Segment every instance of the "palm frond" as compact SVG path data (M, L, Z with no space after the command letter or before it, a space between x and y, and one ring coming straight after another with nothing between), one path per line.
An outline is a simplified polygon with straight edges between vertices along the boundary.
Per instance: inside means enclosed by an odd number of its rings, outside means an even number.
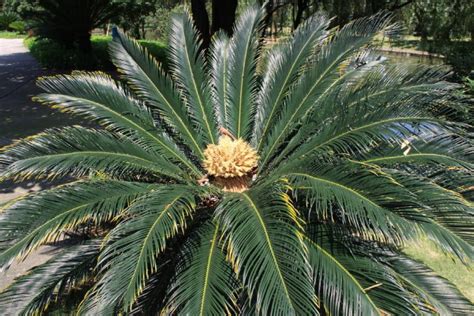
M161 66L139 43L131 39L118 30L110 46L110 52L112 60L120 72L124 74L123 78L129 83L135 93L145 100L148 105L154 108L165 122L179 134L179 136L194 153L197 157L202 158L203 154L202 149L204 145L204 141L201 134L196 131L183 103L170 78L166 75Z
M103 275L96 285L96 289L92 293L91 305L83 307L90 313L101 314L110 304L120 306L124 312L130 311L138 296L142 291L149 276L158 268L157 255L166 249L167 240L186 228L186 219L194 213L195 205L193 193L190 188L185 186L169 185L141 197L127 209L127 213L130 217L111 231L107 237L107 241L100 255L99 262Z
M169 290L170 295L168 301L167 313L175 313L200 316L209 315L232 314L236 314L236 306L235 287L238 284L234 278L230 264L226 262L221 243L218 225L214 225L209 223L200 228L197 234L199 238L192 238L182 250L181 258L181 262L178 266L173 284Z
M444 133L441 135L437 135L433 137L425 137L420 140L415 138L411 141L403 148L396 146L376 150L366 154L364 162L378 164L388 166L392 166L398 164L433 164L438 165L440 164L452 167L458 167L465 168L469 170L474 170L474 146L470 140L455 134L449 133Z
M329 225L318 225L310 233L312 239L323 247L330 250L331 254L356 278L381 311L389 312L395 314L413 315L424 314L439 314L444 315L457 314L454 309L456 305L461 308L468 308L473 306L447 281L434 275L432 271L420 263L412 260L399 252L400 250L390 246L366 241L356 236L348 234L344 229L336 231ZM454 304L450 306L447 297L452 297ZM439 291L442 286L446 291L443 296ZM423 282L432 278L433 283L428 284Z
M81 280L82 277L90 272L90 268L95 264L99 251L100 242L92 240L78 245L66 247L45 263L32 269L25 275L18 277L10 286L0 293L0 304L2 307L2 313L6 315L38 315L43 313L51 302L65 290Z
M228 97L231 110L229 113L229 127L234 136L248 140L252 131L252 119L254 115L254 110L255 96L257 87L256 76L256 66L259 47L258 36L261 31L264 10L259 5L254 5L248 7L240 16L234 28L234 35L231 39L229 45L229 73L227 77L228 81Z
M321 14L317 14L307 19L294 33L291 39L279 45L274 46L268 54L267 61L267 67L264 72L261 90L258 95L256 116L253 137L253 142L259 150L269 130L283 106L283 101L288 94L309 57L314 53L317 47L327 35L327 30L330 20Z
M109 130L125 135L141 145L148 150L163 155L176 163L184 165L196 174L201 174L198 170L168 136L156 126L152 115L148 108L132 97L131 93L121 85L117 83L110 77L101 73L79 73L69 76L60 76L41 78L37 84L48 93L37 96L35 100L52 105L64 111L79 115L97 122Z
M314 110L314 106L320 106L319 99L330 91L346 77L344 75L340 76L338 70L341 64L362 48L370 43L375 35L389 27L390 20L390 16L385 13L367 18L360 19L346 25L334 37L330 43L322 48L312 65L299 80L298 84L288 97L279 119L273 127L269 135L265 141L262 151L262 167L266 165L269 159L273 156L275 151L295 127L297 122L306 116L309 112Z
M429 312L426 302L420 302L418 298L404 286L405 285L390 268L374 260L364 257L339 254L335 256L359 282L366 290L366 292L371 298L381 311L396 315L417 315L422 313L421 309L425 309L425 312Z
M8 246L0 255L0 267L7 265L16 257L24 257L39 246L45 243L58 240L65 231L72 229L88 220L92 220L99 223L109 220L118 215L136 197L156 189L157 185L151 184L109 180L78 182L34 194L19 200L6 208L0 215L0 235L2 248Z
M316 305L316 298L310 279L310 271L307 259L306 249L301 238L297 212L293 207L288 197L280 192L260 188L260 191L256 189L242 193L226 194L223 201L216 210L216 218L222 230L227 247L228 257L239 277L248 291L250 297L255 299L257 312L264 315L271 314L317 314Z
M391 266L406 283L419 295L433 306L435 312L441 315L447 315L451 314L458 315L468 315L474 313L474 304L467 299L456 287L447 280L437 275L429 268L421 263L402 255L397 255L393 254L388 258L388 262Z
M228 80L229 70L228 71L229 63L229 44L230 40L225 32L217 32L212 38L211 45L209 49L210 70L209 75L209 79L211 87L211 94L218 123L220 127L229 128L229 115L230 107L228 97L228 91L227 93L229 78Z
M376 170L369 168L356 167L349 165L335 165L312 170L312 172L288 173L288 180L297 195L301 195L307 199L309 207L319 220L327 220L332 221L340 217L342 222L353 226L361 233L374 234L380 238L391 242L398 243L415 238L417 234L416 225L409 220L426 221L424 214L411 209L417 206L414 196L402 186L380 173L375 175Z
M203 52L199 50L201 42L190 15L187 11L187 13L172 17L171 26L172 31L169 40L169 50L170 70L175 83L184 96L187 106L196 122L195 124L201 128L203 137L205 143L217 143L217 131L215 115L211 100L211 93L210 88L206 79L206 65Z
M124 137L116 137L108 132L75 126L58 129L51 129L35 136L20 141L13 145L6 147L0 156L0 178L21 180L46 177L52 179L66 176L81 177L97 171L102 171L113 177L126 177L132 174L141 173L151 175L158 175L180 180L187 177L183 170L163 158L148 152L137 144Z
M380 63L375 67L365 65L352 70L349 74L355 74L342 82L338 88L331 89L324 100L320 100L317 111L308 116L286 144L282 145L273 164L275 166L301 145L305 149L304 143L308 142L306 149L314 149L319 152L320 144L329 145L334 141L339 145L345 144L347 146L331 147L329 149L352 154L358 154L362 151L366 151L375 146L383 147L394 142L400 146L401 139L412 138L414 133L427 132L427 128L417 130L417 120L410 122L409 117L414 116L425 117L428 123L430 118L442 119L441 114L451 102L451 98L447 95L456 85L440 81L445 77L447 73L443 69L397 65L392 66ZM396 118L407 117L405 126L411 130L411 134L395 123L404 121L392 121ZM371 132L381 124L386 127L378 131L378 138ZM433 109L437 107L444 109L433 115ZM435 124L439 124L440 120L436 120ZM337 136L334 140L330 136Z
M419 223L422 233L432 240L445 251L455 254L458 258L465 262L467 258L474 260L474 209L472 203L466 200L459 194L455 192L444 188L429 180L418 175L412 175L398 171L390 171L394 178L416 195L418 201L427 207L422 211L426 214L429 221L423 223Z
M342 218L343 222L355 227L358 234L395 243L403 243L407 241L415 241L422 236L427 236L435 241L444 250L455 255L464 261L468 258L473 258L473 248L466 240L472 241L472 230L470 225L473 215L468 213L472 206L450 192L421 181L415 177L404 178L402 174L379 169L353 162L352 164L335 166L319 169L314 169L310 172L295 173L289 174L289 180L296 192L304 196L309 200L311 208L316 211L316 218L333 221L333 217ZM462 208L456 210L456 205ZM468 239L463 240L461 236Z
M359 117L350 115L341 117L339 122L335 122L329 125L308 141L300 146L286 158L292 162L282 168L290 169L296 165L306 162L307 163L324 152L333 156L356 156L368 151L383 144L400 146L407 139L425 134L438 135L442 133L450 133L452 128L456 129L456 126L441 119L435 118L429 115L420 115L420 113L413 113L414 110L407 108L401 112L391 110L386 108L387 112L382 111L370 114L364 117ZM276 161L280 163L284 158L281 153L280 156Z
M305 238L305 242L309 250L309 261L314 271L313 277L319 298L329 310L330 314L339 315L380 315L380 312L375 304L367 294L364 289L352 274L333 256L326 250L315 242L308 238Z

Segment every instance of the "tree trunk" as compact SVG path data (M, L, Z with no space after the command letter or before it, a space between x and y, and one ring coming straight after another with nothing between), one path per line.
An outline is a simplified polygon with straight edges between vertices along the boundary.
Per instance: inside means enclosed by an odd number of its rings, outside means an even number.
M205 0L191 0L191 9L194 21L195 26L201 35L202 41L202 48L208 48L210 41L209 18L206 8Z
M305 9L308 4L308 0L298 0L295 2L297 3L292 6L294 6L293 17L293 29L296 29L302 21L303 17L303 13ZM296 9L295 7L296 5Z
M233 32L233 26L235 22L236 11L238 0L212 0L212 22L211 35L220 30L224 30L230 37Z

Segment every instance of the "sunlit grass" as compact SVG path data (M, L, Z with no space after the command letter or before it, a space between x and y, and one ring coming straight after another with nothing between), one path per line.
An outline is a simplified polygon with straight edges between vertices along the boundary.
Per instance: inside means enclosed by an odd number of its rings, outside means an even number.
M426 264L439 275L447 279L457 286L462 293L474 303L474 262L471 262L469 266L466 266L457 259L451 258L444 254L430 241L427 240L410 246L405 249L405 252L414 258Z
M27 36L24 34L20 34L16 32L4 31L0 31L0 38L7 39L21 38L25 38Z

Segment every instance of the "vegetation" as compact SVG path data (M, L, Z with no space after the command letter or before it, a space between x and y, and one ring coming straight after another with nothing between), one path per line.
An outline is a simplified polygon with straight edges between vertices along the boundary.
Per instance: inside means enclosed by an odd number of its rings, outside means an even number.
M112 70L114 65L109 61L108 48L112 38L108 36L92 36L91 40L92 48L92 53L85 53L74 48L68 48L50 39L34 38L29 38L24 41L31 53L43 67L54 69L77 69L82 70L93 69ZM166 65L166 45L159 41L144 40L140 40L139 43L148 49L149 53L157 59Z
M109 0L21 0L10 3L6 3L7 8L21 14L22 18L29 21L37 36L50 39L70 49L76 48L84 53L90 52L92 48L90 39L92 30L103 25L117 12L117 6Z
M92 29L102 29L107 36L111 25L116 25L138 38L167 40L169 20L174 12L182 12L185 4L190 6L195 26L202 35L202 47L208 47L211 38L216 32L223 31L231 35L235 17L242 12L247 4L257 2L263 4L264 0L194 0L190 1L176 0L88 0L84 2L80 0L4 0L4 11L10 14L17 15L41 36L52 39L71 50L75 49L91 53L93 44L89 39ZM414 35L422 39L414 44L415 48L446 56L446 63L453 67L455 75L450 80L460 82L462 77L469 75L474 68L474 2L470 0L336 0L268 0L264 20L264 36L268 39L288 36L300 24L315 13L324 12L332 19L330 27L342 27L353 19L372 15L383 10L393 13L397 21L410 37Z
M9 27L11 23L16 21L18 18L16 14L8 12L0 12L0 30L9 30Z
M376 34L392 32L390 16L381 14L351 22L338 31L329 30L330 20L320 14L306 20L290 39L270 49L261 79L257 75L264 10L252 6L241 14L232 39L223 32L216 34L206 55L199 50L200 42L189 14L173 18L168 54L170 71L169 77L141 45L119 32L111 44L111 57L127 84L121 83L102 73L81 72L39 79L38 85L46 91L35 100L100 124L104 129L74 127L51 129L2 149L0 175L2 180L77 177L72 183L21 198L2 206L0 221L0 266L7 266L15 258L24 257L41 245L64 238L68 240L54 258L18 279L0 295L0 304L5 311L16 308L27 314L46 309L52 301L82 294L79 312L98 315L158 312L202 315L227 313L297 315L331 314L360 315L444 313L469 314L474 307L453 285L401 251L403 246L426 236L444 251L466 262L473 258L472 206L466 195L472 181L472 145L465 135L469 126L449 121L451 111L463 111L463 99L450 93L458 86L445 82L446 71L441 67L387 64L369 49Z
M0 31L0 38L10 39L17 38L22 38L26 36L24 34L20 34L16 32L4 31Z
M9 28L18 33L23 34L25 33L26 28L26 24L22 21L15 21L9 24Z

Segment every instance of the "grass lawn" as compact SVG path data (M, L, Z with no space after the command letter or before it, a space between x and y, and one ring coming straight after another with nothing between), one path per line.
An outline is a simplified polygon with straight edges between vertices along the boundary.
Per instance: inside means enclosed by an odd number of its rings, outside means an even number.
M424 263L441 276L447 279L457 286L460 291L469 299L474 303L474 262L470 263L469 268L456 259L453 259L445 255L439 250L436 247L432 242L427 240L406 248L405 252L414 258Z
M25 45L29 48L30 52L39 62L44 67L54 69L70 70L74 69L81 70L110 70L114 69L109 57L108 46L112 39L110 36L96 35L91 36L92 53L84 53L75 48L67 48L58 43L48 39L40 39L32 37L25 39ZM158 40L138 40L139 43L148 49L149 53L166 66L166 44Z
M4 31L0 31L0 38L7 39L21 38L25 38L27 36L24 34L20 34L16 32Z

